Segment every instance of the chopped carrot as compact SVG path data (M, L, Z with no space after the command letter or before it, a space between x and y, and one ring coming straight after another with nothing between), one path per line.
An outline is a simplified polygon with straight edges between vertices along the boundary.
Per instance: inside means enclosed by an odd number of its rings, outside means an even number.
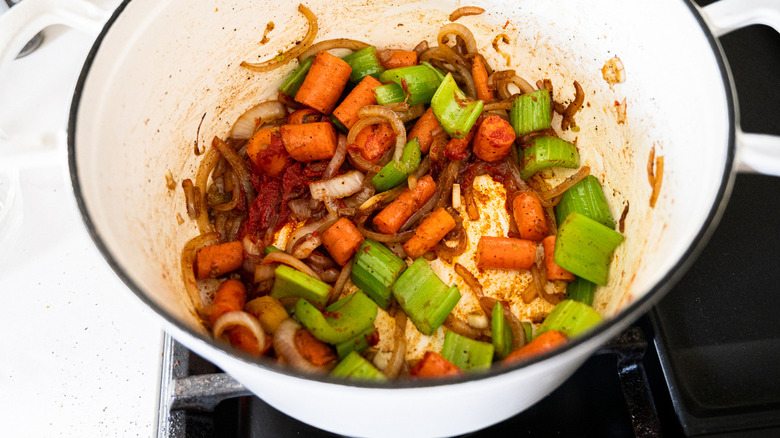
M536 241L540 241L549 234L549 230L545 216L544 209L538 196L530 192L522 192L515 197L513 201L513 216L520 235L522 239Z
M399 50L383 50L376 53L380 61L380 62L385 69L391 69L416 65L418 64L418 60L417 53L413 51Z
M209 315L212 325L220 317L226 313L233 311L238 311L242 310L246 302L247 295L245 285L238 280L228 279L220 284L213 299Z
M472 128L464 138L460 139L456 139L454 138L450 139L445 148L444 155L451 160L460 160L466 158L468 155L469 146L474 138L476 129Z
M337 360L337 356L331 347L316 338L308 331L304 329L300 329L295 332L294 341L295 347L306 360L316 366L324 366Z
M256 356L264 356L270 349L273 342L272 337L265 335L265 342L263 350L259 350L259 344L252 331L245 327L237 326L237 327L229 329L226 332L229 341L231 345L249 354Z
M410 371L410 375L418 377L437 377L456 376L465 374L463 370L446 359L438 353L427 350L424 356Z
M482 236L478 244L477 253L477 268L527 270L534 264L537 247L537 243L527 240L503 237Z
M486 68L480 56L475 56L472 61L472 75L475 85L478 99L483 101L486 103L494 99L494 94L488 85L488 76Z
M310 69L295 96L295 101L321 112L325 115L329 115L337 103L349 79L352 69L345 61L325 51L321 51L316 56Z
M363 236L357 228L349 219L342 217L322 233L322 240L323 244L331 256L339 265L344 266L357 251L364 240Z
M285 149L293 159L302 162L306 162L329 159L334 155L337 144L337 133L332 124L328 122L320 122L316 123L311 123L295 125L282 125L280 129L283 142Z
M542 243L545 255L545 260L546 276L548 280L561 280L570 282L575 280L575 275L556 264L554 260L554 253L556 237L555 235L550 235L543 239Z
M252 162L261 170L265 173L274 178L280 176L290 163L290 157L284 147L279 127L274 127L258 130L249 140L246 147L247 153Z
M234 270L242 266L243 262L243 243L236 241L206 246L197 250L195 263L196 277L200 279L211 277L215 277Z
M428 201L432 197L436 190L436 184L429 174L418 180L415 189L407 189L403 192L392 202L373 218L373 223L377 229L383 233L390 234L396 233L410 217Z
M441 132L441 126L433 112L432 108L429 107L423 115L418 120L407 136L410 139L417 137L420 144L421 153L428 153L430 147L433 142L433 134L438 131Z
M439 208L432 213L419 224L415 230L412 237L403 245L404 250L409 257L415 259L434 248L444 236L456 227L456 223L454 219L447 210L443 208Z
M327 117L315 110L310 108L302 108L291 113L287 118L286 123L289 124L300 124L322 122L328 121Z
M548 352L567 342L567 338L565 334L559 331L551 330L540 335L524 346L508 355L505 359L505 361L525 360Z
M477 132L474 142L473 148L476 155L484 161L492 162L501 160L507 156L510 152L511 148L514 144L516 136L513 128L509 122L496 115L491 115L483 120Z
M369 75L364 78L347 96L333 112L333 116L337 118L347 129L351 129L354 124L359 120L358 114L358 110L363 107L369 105L375 105L377 102L372 89L383 84Z
M381 158L389 149L395 145L396 137L395 133L389 123L381 123L368 126L360 131L356 136L354 148L358 150L365 159L371 162L375 162Z

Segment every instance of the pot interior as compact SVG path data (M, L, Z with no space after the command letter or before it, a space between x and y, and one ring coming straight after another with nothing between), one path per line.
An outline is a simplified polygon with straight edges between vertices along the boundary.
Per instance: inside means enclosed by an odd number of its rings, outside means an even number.
M510 66L531 83L544 78L552 79L557 102L569 102L574 96L573 80L579 81L586 93L585 105L575 118L580 131L564 131L561 137L577 143L583 161L602 182L616 222L626 210L623 244L618 248L611 267L609 286L598 289L594 307L605 316L613 316L646 295L672 270L677 268L710 219L724 186L724 172L730 171L730 97L713 45L687 3L671 0L647 3L596 0L569 3L512 0L481 2L487 13L458 20L474 32L479 50L496 70ZM256 73L240 67L241 60L258 62L287 49L306 32L306 22L291 2L231 1L202 2L135 0L126 2L86 66L84 83L75 101L71 137L76 191L83 199L85 216L110 261L136 292L153 303L166 318L192 332L204 332L194 314L181 280L180 255L185 242L198 234L196 223L187 216L181 181L194 177L201 157L193 152L207 148L215 135L225 139L234 121L249 107L275 96L277 88L298 62L293 62L269 73ZM435 43L437 32L460 2L446 1L332 1L307 4L320 20L317 41L341 36L369 42L380 48L411 48L423 39ZM652 148L664 160L663 183L655 208L650 208L651 189L647 174L648 157ZM495 293L517 294L523 278L488 274L482 278ZM616 56L624 62L626 82L610 86L602 76L603 63ZM550 306L540 301L513 307L522 317L547 312ZM626 100L626 121L619 124L616 103ZM276 24L267 44L259 43L268 22ZM498 45L501 54L491 45L498 34L505 34L511 43ZM467 306L475 303L467 287L459 282ZM172 191L165 185L168 171L177 185ZM474 272L473 259L464 256L463 264ZM556 178L562 180L574 171L557 171ZM439 274L461 281L442 266ZM561 125L557 115L552 125Z

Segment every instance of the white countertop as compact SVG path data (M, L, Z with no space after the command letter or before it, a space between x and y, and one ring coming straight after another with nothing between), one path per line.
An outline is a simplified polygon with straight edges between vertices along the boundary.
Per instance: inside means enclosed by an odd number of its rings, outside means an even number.
M9 233L0 228L0 299L5 306L3 317L5 332L0 338L0 435L5 437L100 436L151 436L155 435L163 332L160 323L118 279L92 244L76 208L63 155L58 163L24 170L0 172L0 211L11 208L7 193L18 176L21 197L16 196L13 206L21 220ZM28 57L15 61L0 77L0 162L8 150L39 142L53 142L63 148L70 100L81 66L94 38L63 27L48 28L44 45Z

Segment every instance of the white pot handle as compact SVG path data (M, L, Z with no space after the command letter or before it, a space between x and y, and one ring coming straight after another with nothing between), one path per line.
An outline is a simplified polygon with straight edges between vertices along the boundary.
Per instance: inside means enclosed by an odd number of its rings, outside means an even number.
M732 31L752 25L759 24L770 26L780 33L780 0L720 0L701 9L703 15L707 21L710 29L716 37L720 37ZM737 171L753 171L771 175L780 176L780 137L774 135L746 133L737 127L736 136L738 151Z

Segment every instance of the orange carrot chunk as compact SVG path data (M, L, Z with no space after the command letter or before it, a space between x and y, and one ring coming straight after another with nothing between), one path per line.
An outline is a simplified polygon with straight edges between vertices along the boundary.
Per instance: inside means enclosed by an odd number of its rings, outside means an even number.
M567 339L566 335L559 331L550 330L540 335L532 341L521 348L509 354L505 359L505 361L525 360L548 352L566 343Z
M243 260L243 244L236 241L206 246L197 250L195 263L196 277L200 279L211 277L215 277L234 270L242 266Z
M418 120L407 136L408 140L417 137L420 144L420 149L423 154L428 153L430 147L433 141L433 134L442 130L441 126L433 112L432 108L429 107L423 115Z
M413 235L403 246L407 255L413 259L415 259L434 248L444 236L456 227L456 223L453 217L443 208L439 208L432 213L418 225Z
M332 362L336 361L338 357L332 348L323 342L317 339L308 331L304 329L298 329L294 336L294 344L296 348L306 360L316 366L324 366Z
M380 61L380 62L385 69L391 69L416 65L418 64L418 60L417 53L413 51L397 50L383 50L376 53Z
M410 371L410 375L418 377L437 377L456 376L465 374L465 372L457 366L453 364L438 353L427 350L424 356Z
M322 242L328 252L331 256L339 265L344 266L357 251L364 240L363 236L354 224L346 218L342 217L322 233Z
M212 302L209 314L209 318L212 325L223 315L229 312L242 310L245 304L247 295L245 287L239 280L228 279L219 286ZM225 333L231 345L253 355L259 356L265 353L266 349L261 352L258 347L259 345L258 341L250 329L242 326L227 329ZM272 342L266 338L266 345Z
M472 61L472 74L474 81L478 99L483 101L486 103L494 99L494 94L488 85L488 76L486 68L480 56L475 56Z
M514 130L509 122L495 115L491 115L482 122L477 132L474 142L474 151L477 156L485 161L492 162L500 160L506 157L514 144L516 136Z
M261 170L265 173L274 178L280 176L290 163L290 156L284 147L279 127L274 127L258 130L249 140L246 147L247 153L251 161Z
M330 114L336 105L349 79L352 69L345 61L325 51L321 51L316 56L309 71L295 96L295 101L314 109L326 115Z
M380 232L387 234L393 234L399 231L405 222L432 197L436 190L436 183L430 175L426 175L418 181L417 185L414 190L408 188L403 192L392 202L373 218L373 223Z
M306 162L329 159L334 155L337 144L337 133L331 123L327 122L320 122L316 123L312 123L293 125L282 125L280 129L284 147L291 157L296 160L302 162Z
M526 270L530 269L534 262L537 246L535 242L527 240L503 237L482 236L478 244L477 253L477 269L503 269Z
M310 108L302 108L291 113L287 118L286 123L289 124L300 124L321 122L328 121L327 117L315 110Z
M513 201L513 215L520 235L522 239L536 241L540 241L546 237L549 233L549 229L544 214L544 210L539 199L535 194L528 192L524 192L517 195Z
M376 99L372 89L383 84L369 75L364 78L347 96L333 112L333 116L337 118L347 129L351 129L354 124L359 120L358 114L358 110L364 106L377 104Z
M360 131L355 138L355 147L365 159L371 162L375 162L381 158L389 149L395 145L396 137L395 133L389 123L381 123L368 126Z
M575 275L556 264L554 260L554 252L556 237L555 235L550 235L542 240L543 250L544 248L546 275L548 280L560 280L570 282L575 280Z

